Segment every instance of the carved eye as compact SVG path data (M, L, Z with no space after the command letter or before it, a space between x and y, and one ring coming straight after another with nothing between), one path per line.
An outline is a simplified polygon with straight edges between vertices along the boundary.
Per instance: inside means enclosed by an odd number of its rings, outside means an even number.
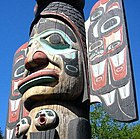
M36 118L38 118L40 115L40 113L37 113L35 117Z
M14 73L14 77L21 77L23 75L24 71L25 70L24 65L19 66L17 69L16 69Z
M20 122L23 124L26 124L26 121L24 119Z
M64 40L62 38L59 34L52 34L49 38L50 43L55 44L65 44Z
M104 9L101 7L99 8L98 8L92 13L90 17L90 21L93 21L91 22L99 20L104 13Z
M121 18L117 15L115 16L114 16L105 21L101 27L101 33L104 33L111 32L111 30L112 30L119 27L121 23Z
M55 49L66 49L70 47L70 45L65 41L65 37L64 39L60 34L56 33L52 34L48 36L43 38L43 40L47 41L48 44Z
M53 117L54 117L54 114L50 111L46 111L47 115Z

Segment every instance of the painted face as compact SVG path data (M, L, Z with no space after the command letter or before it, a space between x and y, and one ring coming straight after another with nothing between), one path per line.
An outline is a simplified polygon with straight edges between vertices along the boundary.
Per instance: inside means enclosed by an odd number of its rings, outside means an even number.
M67 99L69 100L77 98L81 93L83 89L83 74L81 56L80 52L81 46L79 39L75 34L70 27L63 22L62 21L50 18L41 18L37 24L33 28L29 42L27 57L25 61L25 66L26 70L24 79L19 83L19 90L23 95L23 99L26 100L28 99L41 100L41 101L48 98L59 99Z
M58 123L57 119L58 117L56 113L56 112L50 109L43 109L39 111L36 115L34 121L35 125L38 130L43 130L53 128L57 126L57 121Z
M15 131L15 136L18 138L21 136L26 134L30 126L31 122L31 121L30 117L26 117L22 119L21 118L20 122L18 122L16 126L16 131L15 129L16 133Z

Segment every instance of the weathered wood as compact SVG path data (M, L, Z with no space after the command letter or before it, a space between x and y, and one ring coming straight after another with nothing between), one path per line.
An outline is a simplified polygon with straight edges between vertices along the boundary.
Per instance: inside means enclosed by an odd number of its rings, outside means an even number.
M56 2L50 1L46 7L43 6L43 11L37 9L41 12L37 14L31 26L30 39L28 46L20 49L17 52L19 58L22 57L22 62L19 62L18 65L14 66L14 72L21 66L23 66L23 70L21 74L20 78L16 77L16 80L20 79L18 83L18 91L22 94L22 99L25 109L19 109L20 118L24 118L24 114L25 110L29 111L28 115L31 119L31 124L30 122L29 128L25 128L24 132L19 132L18 137L23 136L19 133L27 134L27 139L30 139L30 133L39 132L46 131L52 129L56 129L57 132L60 139L68 139L68 125L71 120L81 117L89 120L89 100L88 91L86 86L87 80L85 75L86 75L85 53L85 32L84 23L83 12L76 8L71 5L73 3L68 4L63 2ZM38 8L41 8L40 2L38 4ZM22 55L26 53L18 53L21 52L29 52L24 55ZM17 127L21 129L22 124ZM19 119L16 120L17 124L20 119ZM38 137L40 134L36 133ZM57 118L54 117L55 113ZM45 133L41 133L42 135ZM54 120L59 119L56 121Z
M51 130L38 132L30 133L30 139L59 139L57 136L55 129L53 129Z
M68 139L91 139L91 130L90 132L91 128L90 130L90 125L88 120L83 118L78 118L71 120L68 126Z
M91 11L88 27L88 54L89 62L87 58L86 37L83 10L85 0L36 0L37 4L35 7L35 18L32 23L30 29L30 40L16 51L14 59L12 75L12 87L9 102L9 111L6 128L6 139L13 139L17 138L22 139L90 139L90 128L89 113L90 101L89 94L91 94L91 102L102 102L107 112L114 118L124 121L135 120L137 117L135 108L135 104L133 84L129 51L126 34L124 17L123 12L123 8L121 0L99 0L95 5Z

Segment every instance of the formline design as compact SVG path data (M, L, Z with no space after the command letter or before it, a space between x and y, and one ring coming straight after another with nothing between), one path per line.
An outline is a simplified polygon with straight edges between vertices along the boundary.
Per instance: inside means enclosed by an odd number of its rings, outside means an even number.
M138 120L136 96L130 50L125 15L123 1L121 0L98 0L91 10L88 20L85 22L83 10L85 4L85 0L36 0L36 4L34 10L35 17L30 27L30 39L17 50L14 57L11 84L11 91L9 99L8 115L7 119L5 137L7 139L87 139L91 139L90 118L89 120L90 106L94 103L102 103L102 105L111 118L124 122L132 122Z

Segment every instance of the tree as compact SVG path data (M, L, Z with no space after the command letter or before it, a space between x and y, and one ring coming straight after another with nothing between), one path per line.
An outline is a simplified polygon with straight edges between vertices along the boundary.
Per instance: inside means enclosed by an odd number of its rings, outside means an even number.
M140 124L137 124L133 126L132 131L132 139L139 139L140 137Z
M0 130L0 139L3 139L1 127Z
M92 109L91 110L90 119L91 125L91 129L92 139L115 139L113 138L118 139L128 139L132 138L132 135L134 131L136 132L135 135L135 137L137 136L137 137L140 136L136 134L137 132L135 130L140 130L140 126L136 127L135 128L131 126L132 124L125 123L121 123L115 120L111 119L103 109L100 104L94 104ZM137 139L135 138L133 138L135 139Z

